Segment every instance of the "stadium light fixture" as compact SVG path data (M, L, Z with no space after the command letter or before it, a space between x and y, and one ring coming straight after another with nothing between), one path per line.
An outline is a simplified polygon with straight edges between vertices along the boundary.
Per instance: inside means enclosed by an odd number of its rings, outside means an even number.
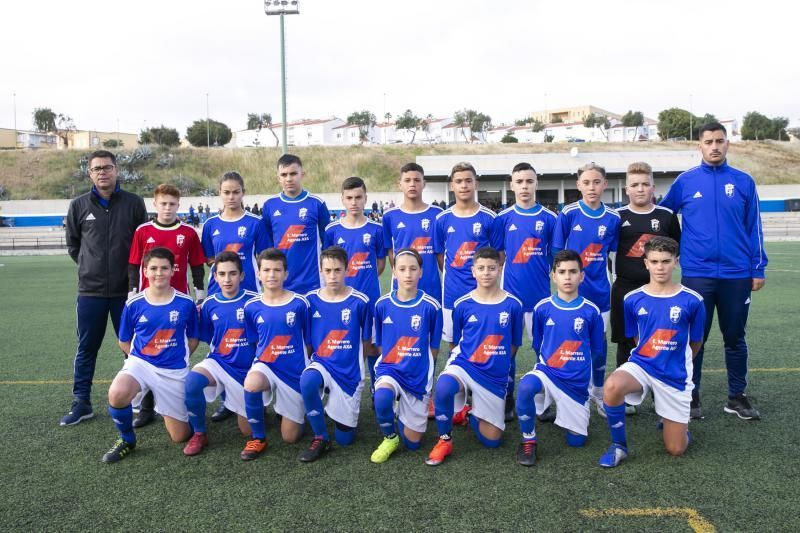
M281 64L281 86L282 108L282 149L284 155L288 152L287 132L287 115L286 92L285 51L285 34L284 15L299 14L299 0L264 0L264 9L267 16L280 16L280 42Z

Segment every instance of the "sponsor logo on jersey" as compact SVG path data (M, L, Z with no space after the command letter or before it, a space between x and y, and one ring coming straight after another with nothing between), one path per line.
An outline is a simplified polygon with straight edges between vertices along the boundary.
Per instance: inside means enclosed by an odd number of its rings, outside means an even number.
M424 253L429 244L431 240L431 237L416 237L410 245L411 248L415 250L420 254Z
M473 241L462 242L454 254L454 258L450 266L459 268L464 266L471 259L475 252L477 246L477 242Z
M430 229L430 219L426 218L425 218L421 220L421 227L423 231L428 232Z
M477 316L476 318L475 315L470 315L469 319L466 321L469 323L473 323L478 322Z
M674 350L677 346L677 342L671 339L677 334L677 330L658 328L653 334L645 343L638 348L639 355L649 358L656 357L663 351L669 351Z
M574 329L575 333L580 333L583 329L584 323L584 319L580 317L576 317L574 320Z
M245 226L239 226L237 229L237 235L239 238L243 238L246 236L247 232L247 227Z
M572 359L576 355L582 355L582 352L578 351L583 341L573 340L568 340L562 342L559 346L547 360L546 365L552 368L561 368Z
M505 311L499 313L499 326L506 328L509 322L509 313Z
M605 235L607 230L607 226L603 225L599 225L601 226L598 226L597 234L599 238L603 238Z
M393 322L390 316L388 316L381 322L384 324L393 324Z
M243 243L230 243L225 246L225 249L222 251L228 251L236 253L239 253L243 246Z
M307 208L303 207L304 208L300 208L298 212L298 218L301 220L305 220L307 217L307 212L308 212Z
M510 227L509 225L508 231L516 231L517 229L516 225L512 223Z
M582 226L581 228L580 224L577 224L577 225L573 227L573 231L582 231Z
M138 323L147 323L148 321L148 320L145 315L141 315L138 321Z
M156 242L155 239L151 236L152 237L148 237L148 239L146 241L147 244L154 244Z
M292 311L288 311L287 313L286 311L286 322L287 326L291 327L295 325L296 319L296 313Z
M86 217L85 221L92 221L96 220L96 217L92 214L94 213L88 213L90 214Z
M278 357L286 351L288 347L288 343L292 340L290 335L279 336L274 337L265 347L257 359L266 363L272 363L276 361Z
M412 354L412 349L419 339L418 337L401 336L395 344L384 356L381 361L382 363L391 364L395 364L400 362L402 358Z
M236 311L236 317L237 321L242 322L244 321L244 317L245 317L243 308L237 308Z
M700 191L697 191L693 196L692 198L702 198L703 196Z
M650 220L651 224L651 227L652 231L659 231L660 227L660 221L657 219L652 219Z
M369 245L371 241L371 234L367 233L364 233L362 236L362 241L365 246L369 246Z
M541 220L537 220L535 223L535 231L537 232L541 232L544 228L544 221Z
M316 351L317 356L322 357L329 357L333 354L335 350L347 347L350 344L345 341L347 330L331 330L325 337Z
M642 307L640 307L637 313L637 315L641 316L649 314L648 313L646 309Z
M621 227L630 227L631 225L630 221L629 220L625 220L622 224Z
M289 250L293 244L298 241L305 231L305 224L299 224L297 225L290 225L287 229L280 241L277 247L282 250Z
M672 322L677 324L679 322L681 315L681 308L678 306L671 306L669 312L669 317L671 321Z
M503 335L489 335L481 341L477 350L469 357L469 361L480 364L485 363L494 355L497 355L499 352L504 351L502 345Z
M529 262L531 256L535 254L538 245L542 239L530 237L524 240L518 251L515 255L512 263L517 264L524 264Z
M734 194L734 184L730 183L726 183L724 187L725 193L729 198L732 198Z
M217 348L217 352L221 355L229 355L232 351L235 348L243 345L243 341L247 341L243 336L245 329L243 328L232 328L226 330Z
M482 223L478 222L474 222L476 223L473 223L472 228L473 235L478 236L480 236L482 229Z
M420 316L422 315L412 315L410 325L412 330L416 332L420 330L422 317Z
M602 244L596 243L591 243L586 247L580 255L584 268L588 267L591 262L598 261L603 261L603 257L601 253L602 249Z
M351 317L351 310L348 308L346 308L341 310L341 321L344 325L348 325L350 323Z
M348 262L346 277L355 277L359 271L372 268L369 262L369 252L357 252L352 254Z
M176 238L176 243L178 247L183 247L185 242L185 236L183 235L177 235Z
M169 319L170 323L175 324L178 322L180 315L179 311L175 310L171 310L169 313Z
M655 236L651 234L642 234L639 238L631 247L625 257L639 258L644 256L644 245Z
M406 227L404 223L402 221L398 223L396 227L398 229L402 229Z
M177 346L177 341L173 337L176 330L174 329L159 329L154 335L148 343L144 346L140 352L141 355L150 356L157 356L161 354L164 349Z

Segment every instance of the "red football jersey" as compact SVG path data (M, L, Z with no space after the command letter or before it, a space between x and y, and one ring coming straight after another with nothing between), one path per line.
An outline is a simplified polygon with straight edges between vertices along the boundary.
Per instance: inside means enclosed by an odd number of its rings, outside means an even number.
M165 247L172 251L175 256L175 273L171 280L171 286L177 290L188 294L188 280L189 270L188 265L195 266L206 263L200 240L195 229L188 225L181 223L177 223L172 226L164 227L157 225L153 222L147 222L137 228L134 235L129 257L129 264L140 265L138 290L141 291L148 287L149 283L141 267L143 255L149 250L156 247Z

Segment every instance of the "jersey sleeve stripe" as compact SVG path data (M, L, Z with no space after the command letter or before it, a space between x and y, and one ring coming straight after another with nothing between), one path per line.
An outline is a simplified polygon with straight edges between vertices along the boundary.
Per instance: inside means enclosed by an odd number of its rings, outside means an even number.
M546 297L538 302L534 307L534 311L540 307L541 306L551 301L551 297Z
M635 294L637 294L644 291L644 287L640 287L629 292L624 296L624 300L625 300L629 299L627 298Z

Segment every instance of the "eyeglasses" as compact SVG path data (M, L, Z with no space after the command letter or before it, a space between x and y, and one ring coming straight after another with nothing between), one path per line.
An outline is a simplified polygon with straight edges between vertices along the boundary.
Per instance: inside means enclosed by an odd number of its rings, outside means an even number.
M99 166L90 168L89 171L94 174L98 174L101 172L108 172L112 171L115 167L114 165L106 165L104 166Z

